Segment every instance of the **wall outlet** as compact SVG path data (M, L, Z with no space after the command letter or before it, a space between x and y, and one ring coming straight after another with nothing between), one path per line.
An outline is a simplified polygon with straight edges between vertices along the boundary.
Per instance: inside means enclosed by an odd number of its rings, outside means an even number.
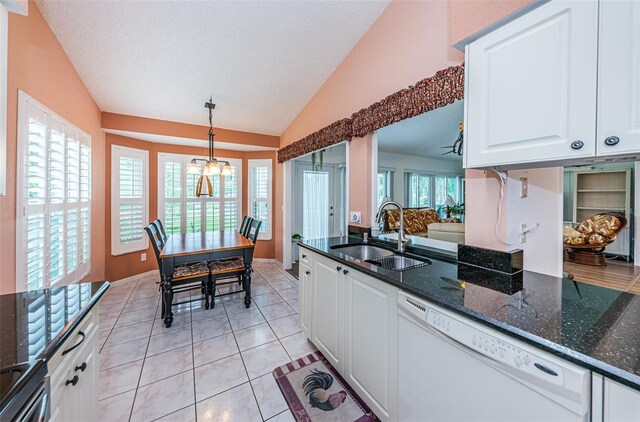
M361 212L351 211L350 212L350 222L353 223L361 223L362 219L361 218Z
M146 253L142 253L141 256L141 261L146 261L147 257L147 254Z
M521 223L521 230L520 243L526 243L527 226L526 223Z

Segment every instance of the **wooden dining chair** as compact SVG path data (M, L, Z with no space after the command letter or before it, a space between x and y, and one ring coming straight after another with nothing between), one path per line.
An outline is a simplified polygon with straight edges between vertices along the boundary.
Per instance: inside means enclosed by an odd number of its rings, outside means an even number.
M227 285L236 282L236 276L240 281L240 283L246 282L250 274L247 274L247 268L243 256L232 257L209 261L208 266L211 276L209 286L210 290L208 294L211 296L211 307L215 307L215 292L217 287L221 285ZM247 229L247 236L254 244L254 248L250 249L253 255L262 221L251 219ZM234 294L246 290L251 287L243 283L243 289L241 290L218 295L223 296L230 294ZM250 306L250 303L244 302L247 308ZM224 281L232 278L234 281Z
M165 304L165 292L169 289L168 293L172 298L174 293L190 290L199 289L204 293L205 303L205 310L210 307L208 288L211 282L210 272L206 262L195 262L182 264L175 266L171 282L167 287L161 277L158 283L162 294L162 319L167 311ZM164 243L160 232L155 224L151 222L145 229L150 240L158 265L160 273L162 273L162 260L160 256ZM172 302L172 306L195 301L201 299L188 300L190 301Z

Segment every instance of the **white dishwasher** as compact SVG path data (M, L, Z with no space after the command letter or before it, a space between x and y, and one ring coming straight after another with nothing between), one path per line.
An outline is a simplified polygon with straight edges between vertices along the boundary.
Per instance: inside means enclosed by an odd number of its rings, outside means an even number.
M541 422L588 421L590 417L590 371L541 351L487 327L435 306L401 291L399 295L399 421L458 421L471 422L522 421Z

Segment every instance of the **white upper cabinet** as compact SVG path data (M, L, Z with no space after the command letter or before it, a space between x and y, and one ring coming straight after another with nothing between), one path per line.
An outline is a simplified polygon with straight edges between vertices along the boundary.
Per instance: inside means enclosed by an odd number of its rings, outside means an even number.
M640 150L640 1L625 1L601 0L600 5L599 73L598 78L598 107L597 154L601 156L619 154L634 153Z
M465 130L465 167L484 167L555 160L571 160L595 156L596 150L596 111L598 30L598 1L552 1L541 6L469 44L466 49Z

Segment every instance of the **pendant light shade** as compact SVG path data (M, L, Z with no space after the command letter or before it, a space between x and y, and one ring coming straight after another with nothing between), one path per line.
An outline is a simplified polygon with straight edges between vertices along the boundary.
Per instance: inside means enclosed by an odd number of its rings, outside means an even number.
M221 174L224 176L231 176L232 174L232 167L231 167L229 162L225 162L224 166L222 169Z
M201 175L198 180L196 187L196 197L205 196L209 196L209 197L213 196L213 189L212 184L208 176Z
M207 163L206 163L202 174L208 176L212 176L218 174L221 172L219 163L215 159L212 161L207 161Z
M187 166L187 173L190 174L199 174L201 173L199 164L197 163L195 159L193 159Z

